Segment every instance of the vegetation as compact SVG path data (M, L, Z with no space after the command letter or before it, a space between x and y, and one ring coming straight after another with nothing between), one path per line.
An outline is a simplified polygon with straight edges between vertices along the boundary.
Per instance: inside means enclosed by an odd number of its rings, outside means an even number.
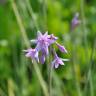
M96 83L95 85L96 79L96 0L0 0L0 96L96 96ZM37 31L39 30L43 33L47 31L48 31L49 34L53 34L59 38L58 42L64 45L68 52L67 54L61 54L61 53L56 46L56 50L59 56L63 58L67 58L71 60L67 62L64 62L66 66L59 66L59 68L50 70L50 68L49 64L50 64L49 60L52 59L51 57L46 60L45 64L38 64L34 61L32 64L31 59L26 58L25 55L22 50L26 49L30 47L34 47L35 46L31 44L29 40L34 39L37 37ZM71 23L74 16L77 12L80 14L79 19L81 23L73 30L71 30ZM51 75L50 77L50 72L51 70Z

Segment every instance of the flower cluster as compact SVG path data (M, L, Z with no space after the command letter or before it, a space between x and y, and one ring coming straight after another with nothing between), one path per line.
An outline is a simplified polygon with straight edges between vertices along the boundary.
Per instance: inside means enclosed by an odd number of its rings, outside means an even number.
M34 49L32 48L25 50L24 50L26 54L25 55L26 57L30 57L33 61L34 58L36 61L41 63L44 64L46 57L49 56L49 48L52 44L56 44L56 45L59 49L61 52L66 53L67 53L67 51L64 46L63 46L56 42L58 38L59 37L56 37L52 34L50 35L49 36L47 31L45 34L42 34L39 30L38 32L37 39L35 40L30 40L33 41L36 43L36 47ZM52 62L52 67L58 68L60 64L61 65L64 65L63 61L69 61L66 59L59 58L55 51L54 49L53 51L53 47L52 49L54 56L53 55L54 59Z

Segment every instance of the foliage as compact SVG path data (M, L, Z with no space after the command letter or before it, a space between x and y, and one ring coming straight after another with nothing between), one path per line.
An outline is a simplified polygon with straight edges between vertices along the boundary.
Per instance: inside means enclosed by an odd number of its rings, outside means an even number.
M96 59L96 27L95 29L96 23L96 0L63 0L8 0L3 0L6 1L0 0L0 96L44 96L44 94L37 76L32 63L31 64L31 60L26 58L23 53L22 50L26 48L26 45L20 29L20 25L18 23L17 17L14 11L14 7L13 3L16 4L20 17L20 19L25 30L29 40L32 39L36 38L37 31L39 30L43 32L47 31L47 29L49 33L52 33L60 39L59 42L63 44L66 48L68 50L68 54L63 54L65 55L60 54L59 50L57 49L59 55L62 57L70 58L70 61L65 63L65 66L61 66L57 69L53 70L52 89L51 87L52 92L52 96L95 96L96 94L96 83L95 85L96 77L96 63L95 65ZM70 27L71 21L73 17L76 12L80 12L80 16L81 24L72 32L71 33ZM48 61L44 65L40 64L39 65L40 70L43 76L43 78L47 84L48 85ZM33 44L32 47L34 47Z

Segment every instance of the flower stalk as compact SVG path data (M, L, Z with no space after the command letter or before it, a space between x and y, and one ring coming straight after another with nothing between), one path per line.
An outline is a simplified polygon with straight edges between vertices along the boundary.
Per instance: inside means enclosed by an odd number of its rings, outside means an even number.
M27 48L30 48L30 44L28 40L28 38L26 34L25 28L24 27L19 13L16 5L14 1L15 0L10 0L10 2L12 6L13 11L16 17L16 19L20 29L21 35L23 37L25 44ZM35 71L39 80L42 87L43 91L45 95L46 96L48 96L48 91L46 90L48 90L45 82L42 76L39 68L38 65L34 64L33 63ZM34 61L34 63L35 63L35 62ZM44 85L43 86L43 84L44 84Z

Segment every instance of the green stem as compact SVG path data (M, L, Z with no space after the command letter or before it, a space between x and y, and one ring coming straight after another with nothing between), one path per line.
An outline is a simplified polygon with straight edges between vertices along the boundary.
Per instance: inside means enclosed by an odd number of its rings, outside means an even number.
M53 69L50 63L49 66L49 96L52 96L52 69Z
M84 9L85 9L84 6L84 2L85 4L84 0L79 0L81 1L80 4L81 12L82 26L82 30L84 34L84 39L85 49L86 57L88 54L88 49L87 38L87 34L86 25L85 16L84 12L85 14ZM90 95L93 96L94 96L93 93L94 95L93 91L93 87L92 82L93 84L92 79L92 77L90 63L89 65L89 67L87 75L87 80L85 84L85 89L84 87L85 94L87 91L87 85L89 80L90 86ZM85 63L89 63L90 62L87 62ZM93 50L93 49L92 48L92 50ZM92 54L93 54L93 53L92 52Z
M75 56L76 52L76 45L72 47L72 69L74 76L73 74L74 78L75 83L74 81L75 84L78 96L82 96L80 85L80 83L79 83L77 74L76 69L76 62L77 64L76 59L76 54ZM74 39L75 34L72 30L71 34L71 38L72 44L75 44L75 37Z
M48 30L47 26L48 28L47 23L47 0L43 0L43 10L44 22L44 29L45 31Z
M89 65L89 69L87 75L86 85L85 88L85 92L87 92L87 85L89 80L90 88L90 93L91 91L90 95L93 96L94 96L94 89L93 84L92 80L93 82L92 77L92 70L91 72L92 68L91 70L92 66L92 62L94 58L94 53L96 53L95 51L96 47L96 40L94 40L94 41L91 54L90 59Z
M28 47L26 48L30 48L30 43L28 42L28 38L26 34L25 28L24 27L20 16L16 5L14 1L15 0L10 0L11 4L12 4L12 8L16 17L18 25L19 25L20 31L23 38L26 46ZM40 82L42 88L45 95L46 96L48 96L48 92L46 84L41 74L39 67L35 61L34 63L36 64L33 64L35 71Z
M39 28L37 22L34 17L34 13L29 1L30 0L25 0L26 2L27 7L32 19L37 30L39 30Z
M29 48L30 47L30 43L28 41L28 37L27 37L25 29L23 24L19 13L16 5L14 1L15 0L10 0L12 7L13 10L17 20L18 26L19 24L20 31L24 41L25 45Z
M44 81L39 68L36 62L34 60L34 64L33 65L35 70L40 83L45 95L45 96L49 96L48 93L47 86L45 82L46 81Z
M80 85L77 78L76 67L75 63L77 63L75 62L75 56L74 55L75 53L74 52L72 53L73 54L72 62L73 64L72 64L73 74L74 74L74 81L75 81L76 90L77 90L78 96L82 96L81 92ZM74 51L74 50L73 50Z

